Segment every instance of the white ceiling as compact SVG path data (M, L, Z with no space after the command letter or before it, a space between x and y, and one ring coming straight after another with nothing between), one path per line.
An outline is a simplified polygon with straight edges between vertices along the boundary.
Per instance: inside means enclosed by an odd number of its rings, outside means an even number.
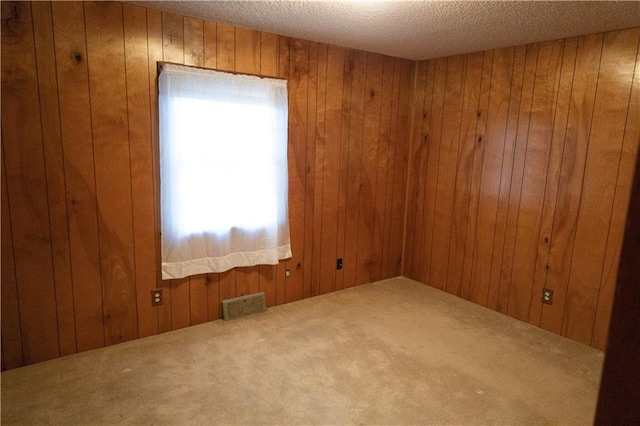
M354 0L313 1L309 0L256 0L246 1L130 1L149 7L178 13L184 15L276 33L284 35L416 60L433 58L599 32L640 26L640 1L446 1Z

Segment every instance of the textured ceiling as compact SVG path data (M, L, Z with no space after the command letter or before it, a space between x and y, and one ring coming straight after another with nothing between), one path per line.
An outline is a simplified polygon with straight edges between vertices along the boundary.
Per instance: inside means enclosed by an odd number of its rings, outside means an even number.
M136 1L129 2L194 17L300 38L416 60L425 59L599 32L640 26L640 1L526 1L380 1L364 0L354 1L265 0L259 1Z

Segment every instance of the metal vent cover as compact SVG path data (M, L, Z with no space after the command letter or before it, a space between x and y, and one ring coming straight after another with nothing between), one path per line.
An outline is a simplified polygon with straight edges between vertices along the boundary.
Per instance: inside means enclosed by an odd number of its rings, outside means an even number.
M227 299L222 301L223 320L229 320L234 319L249 315L266 311L266 301L264 292L263 292Z

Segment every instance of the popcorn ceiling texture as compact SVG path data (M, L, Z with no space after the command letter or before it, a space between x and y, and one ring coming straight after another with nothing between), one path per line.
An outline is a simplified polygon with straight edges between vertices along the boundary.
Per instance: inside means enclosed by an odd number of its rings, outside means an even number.
M640 26L640 1L600 1L596 2L578 1L370 1L292 1L274 0L267 1L130 1L140 5L219 22L305 39L415 60L427 59L534 42Z

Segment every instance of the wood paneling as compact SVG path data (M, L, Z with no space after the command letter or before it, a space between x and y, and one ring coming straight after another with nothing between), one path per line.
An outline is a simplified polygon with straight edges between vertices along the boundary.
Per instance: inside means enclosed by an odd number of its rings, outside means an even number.
M456 180L457 161L459 156L460 134L460 126L463 103L464 74L465 60L464 56L447 57L446 68L445 99L443 105L441 131L441 142L439 152L439 158L436 162L437 166L437 182L435 182L435 198L433 206L433 232L431 238L431 258L427 281L439 289L445 289L447 282L447 274L451 236L454 197Z
M134 270L130 149L128 132L127 99L124 52L122 5L116 3L98 2L87 2L85 6L87 49L92 119L92 131L94 143L94 159L100 252L104 326L106 345L137 338L136 291Z
M402 255L404 239L405 211L406 202L405 197L407 179L406 178L408 157L409 133L408 119L410 115L410 101L412 83L411 76L416 65L396 58L394 70L394 89L392 103L391 120L389 168L390 180L389 190L392 194L387 197L387 210L384 215L390 219L388 231L384 230L384 237L388 243L383 243L383 263L386 259L386 265L383 269L383 276L395 276L401 274L402 264Z
M46 360L59 356L59 342L55 296L55 284L45 164L35 52L31 3L2 3L2 40L8 40L2 44L2 150L12 236L11 241L17 286L24 361L30 363ZM16 125L25 123L30 125Z
M10 368L220 318L220 300L264 290L268 307L400 273L412 61L398 59L226 25L116 2L2 2L2 368ZM294 257L281 263L166 281L159 279L159 197L157 91L157 62L162 60L216 69L285 78L289 86L289 214ZM150 289L163 288L164 305L151 307ZM345 270L336 271L336 257L344 257ZM285 269L291 269L291 278L285 279Z
M524 155L523 177L520 188L520 200L515 235L515 241L511 271L510 288L507 314L524 321L528 321L532 298L533 279L539 242L540 222L544 199L544 190L548 175L549 154L552 148L552 138L563 48L563 41L543 42L539 46L527 135L527 146Z
M483 56L482 52L465 56L465 76L462 111L460 120L459 147L456 171L456 178L453 196L453 207L449 249L446 291L456 295L460 296L462 287L462 273L464 262L467 226L467 214L470 200L469 191L470 187L476 141L475 138L478 102L481 84Z
M595 319L607 241L611 226L611 219L616 183L620 179L619 170L622 147L626 131L638 130L636 126L627 126L629 104L640 36L640 29L605 33L600 67L582 188L580 209L578 215L565 312L563 323L563 333L579 341L590 344ZM639 138L637 134L632 137L637 145ZM630 179L627 174L623 179Z
M408 205L412 205L416 188L418 212L414 215L408 207L404 274L430 285L600 349L604 349L635 159L640 139L638 112L638 55L640 28L493 50L465 56L463 102L460 104L460 65L450 66L458 58L446 58L450 65L443 72L442 59L420 62L413 101L411 167L408 182ZM426 164L419 125L431 117ZM542 288L554 291L553 305L541 304ZM434 82L420 74L435 67ZM441 234L451 228L449 243Z
M471 291L475 287L473 281L474 253L476 246L482 244L477 239L478 216L481 214L478 212L481 195L482 174L485 148L487 144L485 133L487 124L487 118L490 99L490 93L493 68L493 51L483 52L480 89L477 101L477 118L475 122L474 146L469 193L469 200L463 261L461 285L461 296L467 299L471 299Z
M67 355L76 351L74 304L73 295L71 261L69 254L69 235L65 186L64 162L60 124L60 114L58 102L52 20L51 19L51 5L47 3L32 3L32 10L41 107L40 112L41 116L49 209L55 280L57 316L59 335L60 355Z
M134 244L137 302L138 330L139 338L158 333L158 313L148 302L150 291L156 288L155 229L155 198L153 181L148 176L154 176L153 165L152 127L151 114L152 97L150 87L150 79L148 66L149 56L147 45L148 41L147 15L144 9L125 4L124 9L124 30L127 91L130 152L131 160L131 174Z
M624 261L620 259L622 247L622 241L627 239L627 232L624 226L626 206L631 203L628 208L630 217L635 211L635 225L637 229L639 223L638 218L638 201L640 188L637 158L640 147L636 140L640 132L640 67L636 64L632 90L627 114L625 132L621 154L615 190L612 213L602 274L602 283L600 287L592 343L595 347L606 347L608 326L607 318L611 317L614 295L616 291L617 263L620 262L621 268ZM635 201L628 201L631 193L635 180ZM638 250L630 248L628 258L633 259L633 254L638 254ZM636 158L636 171L634 176L633 170L634 158ZM634 274L627 274L629 278Z
M605 346L633 168L632 156L638 151L638 28L418 62L405 60L195 19L128 4L100 2L2 2L2 368L10 368L217 319L223 299L264 290L268 307L396 275L403 274L598 348ZM289 211L293 258L276 264L166 281L160 279L157 62L162 60L222 70L285 78L289 86ZM164 289L164 304L151 308L150 289ZM554 305L541 304L542 288L554 290ZM343 270L336 270L336 258L343 258Z
M471 301L487 306L490 292L492 258L497 222L497 206L499 198L501 175L504 156L505 137L507 120L505 118L508 112L513 68L514 48L509 48L495 50L491 76L491 89L487 116L486 135L484 139L484 147L478 204L478 213L476 217L476 240L471 253L473 266L472 272Z

